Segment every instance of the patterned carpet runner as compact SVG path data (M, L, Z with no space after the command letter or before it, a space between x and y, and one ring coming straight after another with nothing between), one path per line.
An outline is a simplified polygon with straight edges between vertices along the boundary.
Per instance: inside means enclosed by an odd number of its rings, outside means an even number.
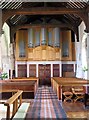
M66 118L66 114L59 101L58 100L57 96L56 95L53 91L51 87L43 86L41 87L39 87L37 93L35 97L34 102L32 106L29 110L27 114L26 119L29 118L33 119L36 120L34 119L40 120L44 118L45 119L55 119L53 118L60 120L66 120L67 116Z

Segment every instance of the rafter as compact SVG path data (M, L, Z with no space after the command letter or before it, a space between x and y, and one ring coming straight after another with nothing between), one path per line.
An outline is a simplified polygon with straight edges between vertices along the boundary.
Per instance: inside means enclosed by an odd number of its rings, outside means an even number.
M45 14L43 15L47 14L45 15L49 14L47 15L52 14L65 14L63 13L70 14L75 14L84 12L84 9L79 9L81 8L77 9L79 8L75 9L77 8L63 8L49 7L45 7L47 8L41 7L32 7L34 8L30 8L26 9L27 8L21 9L15 9L9 10L11 9L1 11L4 13L8 13L12 15L15 14L19 14L17 15L22 14L28 15L26 14L31 15L35 14L33 15L37 14L35 15L40 14Z
M80 9L68 8L61 8L51 7L53 8L49 7L45 7L47 8L41 7L32 7L34 8L24 9L20 9L8 10L10 9L6 10L2 10L2 13L4 21L6 21L10 16L17 15L22 15L20 14L27 15L50 15L65 14L78 14L81 13L82 14L86 11L84 9Z

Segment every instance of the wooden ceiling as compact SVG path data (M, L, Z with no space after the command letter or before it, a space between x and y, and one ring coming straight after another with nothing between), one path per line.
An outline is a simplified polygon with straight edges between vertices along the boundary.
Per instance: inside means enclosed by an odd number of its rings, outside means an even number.
M83 16L84 16L84 12L89 9L89 4L88 0L67 0L67 2L28 2L24 0L2 0L0 3L0 7L2 10L2 19L4 23L6 21L7 23L10 27L32 25L42 24L43 26L44 24L48 25L52 24L53 25L66 26L72 28L78 27L80 24L82 20L81 15ZM82 14L83 12L83 15Z

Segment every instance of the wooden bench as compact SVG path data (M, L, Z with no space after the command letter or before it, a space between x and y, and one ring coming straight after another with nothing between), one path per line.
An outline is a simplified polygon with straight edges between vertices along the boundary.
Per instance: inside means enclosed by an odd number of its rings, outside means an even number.
M86 89L86 85L89 85L89 81L87 80L86 80L79 78L74 78L76 77L72 78L68 78L58 77L55 77L51 78L51 84L53 88L53 89L57 95L58 97L58 99L62 100L62 86L71 86L71 88L75 86L79 86L77 87L81 86L79 87L84 86ZM85 91L86 93L86 90Z
M12 119L15 114L20 106L21 106L22 102L22 95L23 91L20 90L19 89L16 93L5 102L2 103L7 107L6 118L8 120ZM12 116L10 118L10 106L13 105ZM14 92L15 92L15 91L14 90Z
M34 80L27 80L29 79L25 80L21 79L23 80L12 79L14 80L5 80L0 82L1 88L3 90L12 90L10 89L15 90L22 90L23 91L23 95L22 95L24 99L27 98L34 98L35 94L37 90L38 85L37 84L37 80L33 79ZM7 93L4 92L2 95L3 98L7 96L11 96L9 92ZM29 96L28 94L29 92ZM7 97L6 99L8 99Z
M33 81L37 81L37 87L39 83L39 78L37 77L24 77L20 78L18 77L16 78L10 79L10 81L14 82L18 81L16 82L26 82Z
M8 100L7 99L5 103L3 100L0 100L0 104L2 104L6 106L6 108L2 108L5 110L3 111L5 115L6 112L6 116L3 116L7 118L5 119L8 120L13 119L13 120L17 118L25 119L26 114L29 107L30 103L24 103L26 102L22 103L22 92L24 91L18 90L19 91L14 90L6 90L8 91L4 90L2 91L0 91L1 92L11 92L12 91L12 98L11 96ZM12 114L12 115L9 114L13 113ZM6 109L7 107L7 111Z

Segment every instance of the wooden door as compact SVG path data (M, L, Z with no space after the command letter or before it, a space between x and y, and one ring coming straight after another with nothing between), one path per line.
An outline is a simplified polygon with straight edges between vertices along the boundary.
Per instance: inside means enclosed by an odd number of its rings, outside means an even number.
M45 65L41 64L39 64L39 85L42 86L40 85L45 85L50 86L51 84L51 65L49 64Z

